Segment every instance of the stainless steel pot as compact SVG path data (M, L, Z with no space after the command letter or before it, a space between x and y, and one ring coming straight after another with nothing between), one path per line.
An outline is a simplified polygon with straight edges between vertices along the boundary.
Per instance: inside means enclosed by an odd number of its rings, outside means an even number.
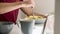
M13 26L13 23L11 22L0 22L0 34L10 34L8 33L12 30Z

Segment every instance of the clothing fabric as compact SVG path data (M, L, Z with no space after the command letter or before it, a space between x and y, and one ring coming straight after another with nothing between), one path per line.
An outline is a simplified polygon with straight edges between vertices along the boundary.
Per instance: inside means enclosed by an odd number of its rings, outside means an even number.
M20 9L16 9L7 13L1 14L0 15L0 21L7 21L12 22L16 24L17 17L18 15L18 10ZM21 1L23 0L0 0L0 2L7 2L5 3L12 2L16 2Z
M20 9L15 9L17 10L14 10L4 14L0 14L0 22L5 21L7 21L12 22L16 24L17 17L18 15L18 10Z
M0 2L7 2L8 3L15 2L24 1L22 0L0 0Z

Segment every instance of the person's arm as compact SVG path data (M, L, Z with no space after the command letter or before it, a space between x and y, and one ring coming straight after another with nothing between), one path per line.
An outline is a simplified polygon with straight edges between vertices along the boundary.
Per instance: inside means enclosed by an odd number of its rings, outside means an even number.
M0 3L0 14L6 13L19 8L22 7L28 7L26 6L30 7L29 4L30 3L24 2L16 2L12 3Z
M40 13L33 12L33 8L29 7L27 7L23 8L25 7L21 8L21 9L23 12L24 13L28 16L33 16L33 14L36 16L42 16L46 18L47 18L48 15L47 15Z
M23 8L19 8L28 16L32 16L31 15L33 16L33 13L34 13L35 16L40 16L47 17L48 15L43 14L34 12L33 11L33 8L29 7L21 7ZM34 0L25 0L23 1L27 1L33 5L32 7L36 6L35 5L35 4Z
M28 16L32 15L33 8L29 7L24 7L20 8L22 11L24 13Z
M34 6L35 6L35 4L34 0L22 0L29 3L33 6L31 7L22 7L20 8L25 14L29 16L30 15L32 15L32 11Z
M31 4L33 8L34 6L35 8L35 1L33 0L23 0L23 1Z
M19 7L18 3L0 3L0 14L6 13L15 9L19 8L20 6Z

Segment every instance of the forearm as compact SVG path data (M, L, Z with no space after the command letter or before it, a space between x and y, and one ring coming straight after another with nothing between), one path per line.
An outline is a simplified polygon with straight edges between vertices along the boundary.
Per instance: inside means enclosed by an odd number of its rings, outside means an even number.
M0 14L6 13L15 9L16 9L20 7L17 3L0 3Z
M0 8L3 8L9 6L14 6L20 4L18 5L22 4L29 5L33 5L33 2L35 1L29 0L27 1L22 1L18 2L8 3L0 3Z
M33 8L29 7L23 7L21 8L20 8L23 12L24 13L28 16L34 15L32 14Z
M10 6L6 7L0 9L0 14L3 14L9 12L18 8L20 7L18 6L19 7L15 6L11 7L13 6Z
M42 14L43 13L38 13L33 11L33 8L30 7L24 8L25 7L21 8L24 13L28 16L34 16L32 15L37 16L42 16L46 18L48 15Z
M30 7L28 3L26 2L22 2L24 3L20 2L22 3L18 2L16 3L0 3L0 14L6 13L19 8L22 7ZM23 5L22 6L22 4L23 4Z
M34 0L22 0L29 3L33 6L31 7L35 7L35 3Z

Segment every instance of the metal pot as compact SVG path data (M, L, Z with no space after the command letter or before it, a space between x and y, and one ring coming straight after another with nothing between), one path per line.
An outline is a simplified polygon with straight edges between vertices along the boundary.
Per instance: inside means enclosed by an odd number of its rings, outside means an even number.
M13 27L13 23L11 22L0 22L0 34L7 34L11 31Z

